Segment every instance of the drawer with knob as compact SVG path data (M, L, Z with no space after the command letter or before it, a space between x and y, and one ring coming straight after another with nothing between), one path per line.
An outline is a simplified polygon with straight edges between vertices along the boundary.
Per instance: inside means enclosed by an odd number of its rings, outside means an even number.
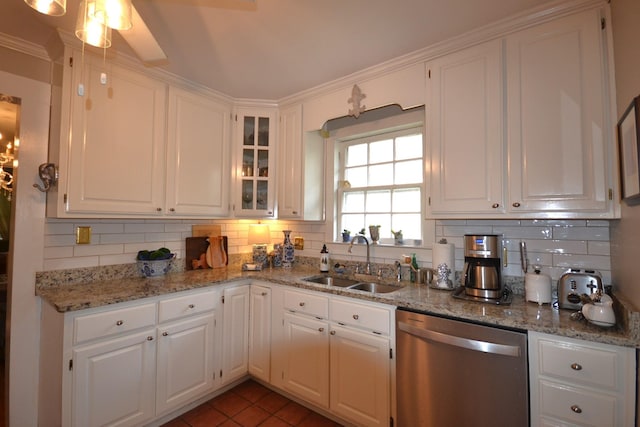
M208 311L214 310L217 302L217 292L212 290L202 292L198 292L183 296L162 300L159 302L158 313L158 321L161 323L183 317L201 313Z
M380 307L354 302L350 300L345 300L334 298L331 302L330 308L332 321L343 325L354 326L372 331L378 334L389 335L390 331L390 322L391 314L390 310Z
M150 303L148 304L138 305L119 309L100 312L74 318L73 339L74 344L78 344L83 342L116 334L132 331L141 328L155 325L156 319L156 303Z
M323 319L328 319L329 305L328 298L325 296L294 290L284 290L284 308L289 311L306 314Z
M540 381L541 417L546 416L579 425L601 426L614 425L611 421L616 419L616 410L617 400L614 395L604 394L595 392L577 387L573 387L551 381Z

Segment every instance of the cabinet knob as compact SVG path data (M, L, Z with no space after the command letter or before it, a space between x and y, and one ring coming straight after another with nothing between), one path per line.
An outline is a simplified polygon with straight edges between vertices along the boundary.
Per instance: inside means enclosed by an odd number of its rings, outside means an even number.
M147 341L152 341L154 339L153 336L148 336L147 339Z
M498 203L494 203L492 206L492 208L496 209L499 208L500 204Z
M274 215L273 214L273 211L269 211L266 213L270 216Z
M324 330L323 326L322 328L321 326L318 330L319 332L323 332Z
M266 296L269 294L267 292L263 292L262 291L261 296Z
M576 363L572 363L571 365L571 369L578 371L582 370L582 366L580 364Z
M193 304L189 304L188 307L190 309L194 309L195 307L195 305Z
M331 335L335 335L336 333L335 329L334 331L333 329L330 333Z
M175 208L170 208L169 211L171 212L175 212Z
M577 405L572 405L571 408L571 410L575 413L579 414L582 413L582 409Z
M358 320L359 319L359 315L357 314L355 314L352 316L354 320Z
M300 302L299 305L300 307L304 307L305 306L305 302Z
M118 320L116 323L117 326L120 326L124 324L124 321L122 320Z
M163 209L159 207L157 208L156 209L157 212L161 212L162 210Z
M162 336L166 336L165 337L169 335L168 332L167 333L166 331L162 333Z
M292 211L292 214L296 215L299 213L296 211Z
M511 205L516 208L517 208L521 206L521 204L519 202L515 202Z

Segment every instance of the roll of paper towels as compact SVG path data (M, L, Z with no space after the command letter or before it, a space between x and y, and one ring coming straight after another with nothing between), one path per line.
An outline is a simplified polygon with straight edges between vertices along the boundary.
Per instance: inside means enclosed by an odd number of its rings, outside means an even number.
M451 281L455 276L455 245L451 243L434 243L432 250L432 267L435 271L435 276L436 286L441 287L451 287ZM450 271L446 278L443 278L440 271L442 264Z

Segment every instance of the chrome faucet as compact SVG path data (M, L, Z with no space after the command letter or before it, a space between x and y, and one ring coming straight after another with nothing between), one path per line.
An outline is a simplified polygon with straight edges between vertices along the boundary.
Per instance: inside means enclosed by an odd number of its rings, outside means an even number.
M356 234L352 239L350 243L350 245L348 249L348 253L352 253L352 248L355 240L359 239L364 241L366 243L367 247L366 259L365 274L369 275L371 274L370 253L370 244L366 236L360 234Z
M401 264L400 262L396 260L395 262L396 274L396 279L399 283L402 279L402 275Z

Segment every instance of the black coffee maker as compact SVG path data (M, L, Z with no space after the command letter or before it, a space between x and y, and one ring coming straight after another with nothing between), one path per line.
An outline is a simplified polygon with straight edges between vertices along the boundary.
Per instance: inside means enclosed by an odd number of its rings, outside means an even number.
M503 293L501 271L502 266L500 254L501 250L501 236L497 235L464 235L464 263L462 282L465 289L465 294L473 297L489 299L500 299Z

